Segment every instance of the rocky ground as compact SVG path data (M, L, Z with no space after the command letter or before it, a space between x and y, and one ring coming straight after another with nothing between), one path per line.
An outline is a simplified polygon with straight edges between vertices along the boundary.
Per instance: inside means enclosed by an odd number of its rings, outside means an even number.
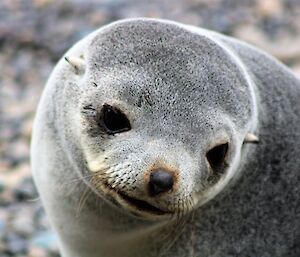
M86 1L82 0L68 1L34 0L1 0L0 5L0 160L0 257L17 256L43 257L48 256L59 256L55 236L49 229L49 224L42 207L30 175L29 148L32 126L35 110L46 80L55 64L62 54L75 42L96 28L109 22L122 18L142 16L166 18L201 26L243 39L264 49L280 59L289 66L300 76L300 0L294 0L235 0L167 0L147 1L135 0L131 1L119 0Z

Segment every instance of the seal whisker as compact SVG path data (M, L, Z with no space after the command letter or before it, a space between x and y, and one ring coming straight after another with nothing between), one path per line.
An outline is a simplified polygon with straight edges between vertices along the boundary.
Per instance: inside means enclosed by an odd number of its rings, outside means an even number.
M125 186L122 186L123 190L126 186L126 184L130 178L128 176L124 181L124 178L119 178L119 179L115 181L115 183L114 187L120 188L118 187L122 184Z
M188 195L187 200L187 212L190 212L191 211L193 206L192 203L191 195Z
M186 213L187 215L187 205L186 200L184 201L182 201L182 218Z
M183 212L183 203L181 199L178 199L178 205L177 203L178 207L177 206L178 209L178 219L181 219Z
M79 218L80 217L80 213L83 208L84 205L91 191L89 187L86 187L81 196L78 203L76 210L76 215L75 213L76 218Z
M90 174L85 176L84 176L71 180L66 182L62 182L61 186L62 185L63 186L75 183L78 183L84 181L84 179L87 179L96 175L97 174Z
M176 208L177 212L176 210L177 216L176 218L179 220L182 220L180 219L181 217L181 206L180 202L181 204L181 199L178 199L176 204Z
M170 249L179 238L182 234L185 228L186 223L187 223L186 219L177 219L177 222L175 222L173 229L170 230L167 236L164 240L165 241L167 245L164 245L164 249L159 256L161 256L162 257L166 252L170 250ZM170 239L172 240L169 240Z

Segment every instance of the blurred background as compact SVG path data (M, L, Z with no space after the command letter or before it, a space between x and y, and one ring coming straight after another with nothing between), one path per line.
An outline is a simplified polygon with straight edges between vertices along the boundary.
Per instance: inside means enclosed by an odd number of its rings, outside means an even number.
M300 0L158 0L154 1L138 0L100 0L96 1L78 0L71 1L31 0L0 0L0 7L0 257L19 256L41 257L48 256L54 257L59 256L55 236L49 229L49 225L31 178L29 158L29 150L33 119L38 101L46 81L55 64L65 51L77 41L95 29L105 24L119 19L131 17L159 17L204 27L247 41L263 49L278 58L292 69L300 77Z

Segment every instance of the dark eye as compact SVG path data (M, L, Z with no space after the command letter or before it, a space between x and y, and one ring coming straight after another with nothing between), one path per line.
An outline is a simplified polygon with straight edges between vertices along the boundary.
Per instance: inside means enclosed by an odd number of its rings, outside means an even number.
M104 104L101 110L99 123L105 130L108 134L114 134L123 132L131 130L131 126L129 121L125 114L120 110L118 108L111 106L107 104Z
M214 172L222 172L223 169L225 165L225 159L228 149L228 143L224 143L226 144L221 144L215 147L208 151L206 156L209 163Z

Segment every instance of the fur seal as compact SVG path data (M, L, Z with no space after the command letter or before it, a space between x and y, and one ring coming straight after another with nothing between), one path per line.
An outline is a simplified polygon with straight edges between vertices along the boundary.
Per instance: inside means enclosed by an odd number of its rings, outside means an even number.
M99 29L72 47L58 63L48 81L38 108L32 141L32 167L34 179L49 218L59 237L62 257L150 257L154 256L175 257L284 256L295 257L300 255L300 174L299 170L300 82L288 68L267 54L243 42L208 30L165 20L151 19L131 19L113 23Z

